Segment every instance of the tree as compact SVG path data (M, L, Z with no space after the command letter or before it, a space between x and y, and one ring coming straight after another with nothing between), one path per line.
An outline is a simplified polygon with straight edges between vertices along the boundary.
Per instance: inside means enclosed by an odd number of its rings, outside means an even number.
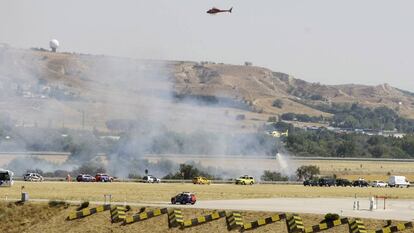
M383 146L378 145L376 146L375 146L369 149L369 151L372 155L373 157L378 158L383 157L383 156L385 152L385 150Z
M273 107L282 108L284 103L283 102L282 100L278 99L277 99L273 101L272 104Z
M213 176L205 172L201 171L197 168L192 165L188 164L180 164L179 172L178 172L174 174L171 173L164 177L164 179L191 179L198 176L202 176L206 177L210 179L214 178Z
M269 170L265 170L263 175L261 176L261 180L266 181L287 181L288 179L288 177L287 176L283 176L281 173L277 172L272 172Z
M299 180L307 179L311 179L315 176L320 174L320 170L318 166L312 165L308 165L310 166L303 165L297 169L296 174Z

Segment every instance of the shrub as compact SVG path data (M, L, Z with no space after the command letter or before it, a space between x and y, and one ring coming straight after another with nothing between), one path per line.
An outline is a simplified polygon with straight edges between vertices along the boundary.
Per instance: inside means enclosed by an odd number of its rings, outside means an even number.
M261 176L261 180L266 181L287 181L288 179L288 177L287 176L283 176L281 173L277 172L272 172L268 170L265 170L263 175Z
M277 99L273 101L272 104L273 107L282 108L284 104L282 100L278 99Z
M69 206L69 204L64 201L56 200L50 200L48 204L50 208L51 207L56 208L62 207L66 207L65 208Z
M81 204L76 210L79 211L88 207L89 207L89 202L87 201L83 202Z

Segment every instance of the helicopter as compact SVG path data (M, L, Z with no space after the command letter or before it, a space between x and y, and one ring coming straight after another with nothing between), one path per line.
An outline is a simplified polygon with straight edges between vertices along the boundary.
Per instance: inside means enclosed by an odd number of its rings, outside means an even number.
M228 10L222 10L215 7L214 7L210 9L205 13L211 14L215 14L224 12L228 12L230 13L232 12L232 8L234 7L232 7Z

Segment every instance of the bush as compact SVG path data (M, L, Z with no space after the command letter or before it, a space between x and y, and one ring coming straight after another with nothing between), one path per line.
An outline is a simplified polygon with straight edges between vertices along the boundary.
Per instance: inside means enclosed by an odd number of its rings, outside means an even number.
M332 213L327 213L324 218L325 219L321 221L321 223L330 222L337 220L340 218L338 214Z
M88 207L89 207L89 202L87 201L83 202L81 204L76 210L79 211Z
M142 179L142 177L140 175L136 174L134 174L130 173L129 175L128 173L128 178L131 179Z
M268 122L277 122L277 117L276 116L272 116L268 118Z
M67 207L70 205L64 201L56 200L52 200L48 202L49 207L57 208L62 207L68 208Z
M284 104L282 100L278 99L277 99L273 101L272 104L273 107L282 108Z
M283 176L281 173L277 172L272 172L268 170L265 170L263 175L261 176L261 180L264 181L287 181L288 179L288 177L287 176Z
M87 163L85 163L79 167L77 168L79 169L74 170L73 173L78 174L88 174L93 175L97 173L106 173L106 169L104 168L102 164L91 162Z
M296 174L299 180L304 179L311 179L315 176L320 174L320 170L319 167L312 165L307 166L303 165L297 169Z
M203 176L209 179L213 179L215 178L211 175L196 168L192 165L186 164L180 164L179 172L172 174L171 173L164 177L162 178L165 179L192 179L195 177L199 176Z

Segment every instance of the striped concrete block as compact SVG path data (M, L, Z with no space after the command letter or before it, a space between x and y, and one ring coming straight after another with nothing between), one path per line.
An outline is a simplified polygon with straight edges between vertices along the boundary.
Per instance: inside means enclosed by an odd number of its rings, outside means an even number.
M86 208L80 211L75 211L68 214L67 220L73 220L83 218L91 215L96 213L105 211L110 210L110 205L102 205L97 207L91 208Z
M123 222L125 221L126 217L127 208L124 206L115 206L111 207L111 212L110 210L111 216L111 221L112 223Z
M281 220L286 219L286 214L282 213L284 214L276 214L270 217L262 219L258 219L258 220L247 223L244 223L243 228L243 230L250 230L255 229L262 226L276 222L280 221Z
M168 224L169 228L177 227L181 227L183 224L183 218L182 211L178 209L173 209L168 212Z
M349 224L349 222L348 218L343 218L336 220L327 222L312 226L313 227L305 227L305 233L314 233L319 232L336 227L341 225L348 224Z
M228 230L241 229L242 229L244 225L243 220L243 219L240 213L236 212L232 212L230 213L226 213L226 222Z
M292 215L287 217L286 221L288 230L289 233L296 233L300 232L300 233L304 232L304 227L303 222L300 216L296 214L294 214Z
M366 233L369 231L367 231L365 226L362 220L358 219L356 219L349 222L349 232L352 233Z
M130 216L126 216L124 223L127 224L129 224L142 221L148 219L168 213L168 209L166 208L161 208L163 209L158 209L151 211L144 212L139 214L137 214Z
M188 220L184 220L182 227L184 228L196 226L201 224L213 221L219 219L223 217L226 217L226 213L225 211L221 211L219 212L214 212L214 213L203 216L202 216Z
M374 231L372 232L379 233L390 233L402 231L413 228L413 223L411 222L405 222L407 223L396 224L398 225L386 227L379 230Z

